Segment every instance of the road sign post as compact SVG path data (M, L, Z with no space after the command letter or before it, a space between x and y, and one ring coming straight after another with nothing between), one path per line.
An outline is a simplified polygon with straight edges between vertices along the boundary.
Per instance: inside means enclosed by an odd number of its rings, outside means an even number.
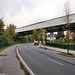
M69 40L73 40L73 37L70 33Z
M70 42L70 55L71 53L71 40L73 40L73 36L70 34L69 38Z

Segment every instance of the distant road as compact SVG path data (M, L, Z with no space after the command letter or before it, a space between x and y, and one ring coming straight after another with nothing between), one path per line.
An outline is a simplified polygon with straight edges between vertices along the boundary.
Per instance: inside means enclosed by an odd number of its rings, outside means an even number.
M34 72L35 75L75 75L75 66L71 64L65 62L57 58L60 57L61 59L62 56L51 52L49 52L45 50L43 50L33 46L33 44L22 44L24 45L20 45L18 49L19 49L19 52L21 56L30 69Z

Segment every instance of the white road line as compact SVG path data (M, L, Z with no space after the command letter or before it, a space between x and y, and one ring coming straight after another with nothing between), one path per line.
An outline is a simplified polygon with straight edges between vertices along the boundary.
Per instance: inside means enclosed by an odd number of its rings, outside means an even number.
M20 59L20 60L24 65L30 74L31 75L35 75L25 62L20 55L18 51L18 46L17 48L17 53Z
M50 60L58 64L63 65L63 64L50 58L47 58Z
M0 74L1 75L6 75L4 74Z
M32 52L37 53L35 51Z

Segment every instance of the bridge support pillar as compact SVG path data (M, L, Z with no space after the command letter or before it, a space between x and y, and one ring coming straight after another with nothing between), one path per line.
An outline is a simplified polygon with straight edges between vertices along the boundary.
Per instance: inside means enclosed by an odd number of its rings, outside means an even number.
M27 44L28 42L28 34L27 36Z
M52 39L54 44L54 32L50 32L50 44Z
M50 33L50 44L51 42L51 31Z
M52 33L53 35L53 44L54 42L54 32Z

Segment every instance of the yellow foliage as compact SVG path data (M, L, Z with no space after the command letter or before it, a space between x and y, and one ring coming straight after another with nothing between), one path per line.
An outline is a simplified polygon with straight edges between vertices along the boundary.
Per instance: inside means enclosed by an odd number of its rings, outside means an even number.
M68 39L70 35L70 30L67 30L66 37L66 39Z

